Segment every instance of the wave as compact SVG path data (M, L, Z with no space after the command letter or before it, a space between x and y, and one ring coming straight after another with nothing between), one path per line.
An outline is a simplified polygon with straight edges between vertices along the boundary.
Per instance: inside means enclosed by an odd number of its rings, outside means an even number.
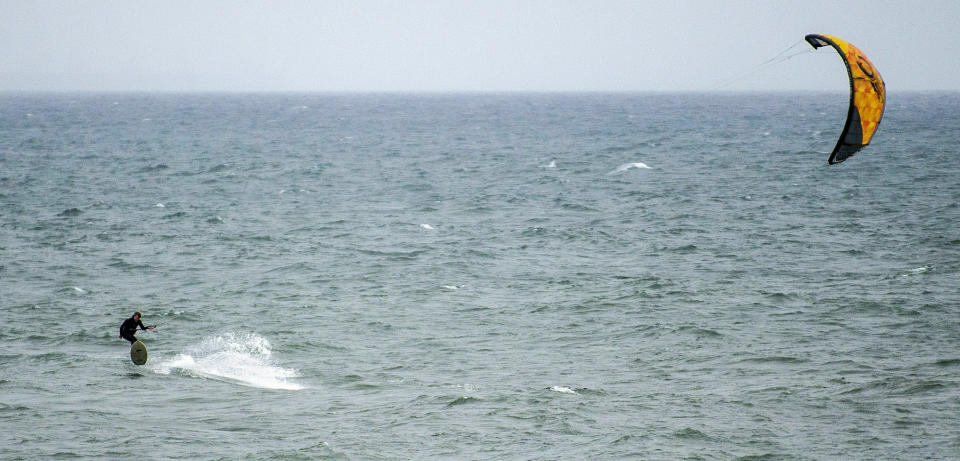
M952 387L949 382L929 379L918 379L896 376L898 377L888 377L854 385L854 387L842 390L839 395L852 395L859 394L874 395L897 396L939 396L950 391Z
M563 386L553 386L549 388L549 390L560 393L569 394L577 394L579 393L575 390L569 387Z
M673 436L680 439L701 440L708 440L712 439L708 435L701 431L689 427L684 428L673 433Z
M927 272L931 269L930 268L929 266L924 266L912 269L911 269L902 274L903 277L908 277L910 276L922 274Z
M75 207L73 208L66 209L59 213L58 214L57 216L66 217L80 216L83 212L81 209Z
M77 286L69 286L58 291L61 293L69 293L78 295L82 295L89 294L90 291Z
M299 376L297 370L276 365L271 358L270 344L268 340L256 334L228 333L206 339L198 344L188 347L186 351L169 360L163 361L154 368L155 373L169 374L173 371L187 375L234 383L247 386L268 389L299 390L305 387L289 380Z
M148 173L161 171L169 169L168 165L162 163L154 165L142 167L134 172L138 173Z
M174 213L168 214L163 216L162 219L166 220L179 219L188 216L188 213L183 211L179 211Z
M616 174L621 173L627 171L631 169L652 169L651 167L642 162L635 162L623 164L619 166L614 170L607 174Z
M774 364L799 364L808 362L808 360L801 358L789 356L766 356L762 357L757 357L741 360L740 363Z
M481 401L481 399L467 396L461 396L452 401L448 402L446 406L448 407L452 407L467 404L473 403Z
M608 395L603 389L599 389L583 387L575 387L569 386L555 385L547 388L547 390L561 394L578 395L603 396Z

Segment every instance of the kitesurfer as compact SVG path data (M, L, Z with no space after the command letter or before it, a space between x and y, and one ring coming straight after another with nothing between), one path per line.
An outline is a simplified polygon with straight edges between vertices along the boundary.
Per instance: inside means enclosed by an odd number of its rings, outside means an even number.
M147 327L142 324L140 312L135 312L132 317L125 320L120 327L120 337L130 342L131 344L138 341L134 334L138 331L138 327L142 330L152 330L157 326L155 325Z

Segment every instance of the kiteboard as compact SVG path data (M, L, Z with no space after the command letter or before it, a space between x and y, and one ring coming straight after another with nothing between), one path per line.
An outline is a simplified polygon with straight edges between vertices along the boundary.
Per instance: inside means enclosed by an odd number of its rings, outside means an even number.
M147 348L145 346L142 342L138 340L133 343L131 347L130 354L132 362L136 365L143 365L147 362L148 356Z

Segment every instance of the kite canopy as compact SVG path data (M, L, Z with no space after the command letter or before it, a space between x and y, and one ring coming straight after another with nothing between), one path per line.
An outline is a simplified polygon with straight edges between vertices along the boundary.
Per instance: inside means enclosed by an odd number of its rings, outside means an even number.
M885 84L879 73L862 51L845 41L834 36L817 34L809 34L804 38L815 48L831 45L840 55L846 66L850 82L851 95L847 119L838 143L830 155L827 163L832 164L843 162L869 144L882 118L885 104Z

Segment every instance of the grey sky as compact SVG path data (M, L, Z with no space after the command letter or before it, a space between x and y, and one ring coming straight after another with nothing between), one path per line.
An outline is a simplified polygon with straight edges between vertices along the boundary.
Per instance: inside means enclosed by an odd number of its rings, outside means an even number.
M823 49L758 69L758 65L814 32L840 36L863 50L880 70L890 90L960 90L960 0L882 1L732 1L521 1L422 1L200 1L36 1L0 0L0 90L222 91L602 91L846 89L845 70L835 51Z

